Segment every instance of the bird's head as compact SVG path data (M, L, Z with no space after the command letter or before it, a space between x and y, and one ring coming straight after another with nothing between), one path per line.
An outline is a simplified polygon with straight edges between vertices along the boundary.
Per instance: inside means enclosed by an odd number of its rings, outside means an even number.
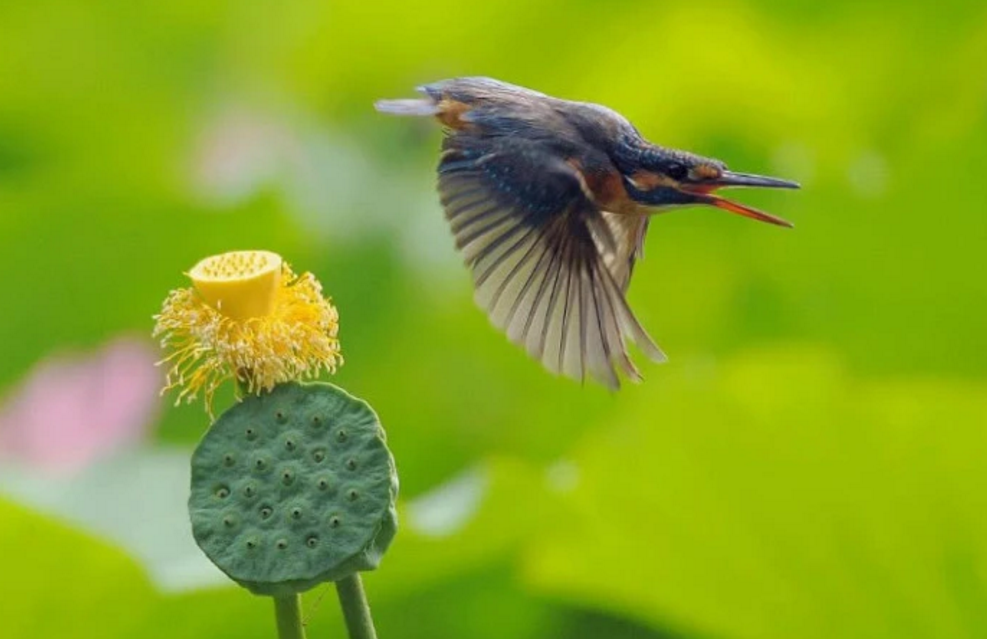
M709 205L750 218L786 227L793 226L790 222L748 206L735 202L715 194L717 190L728 187L799 188L799 183L771 177L729 171L725 164L717 160L683 152L655 147L639 154L632 166L626 167L623 172L625 186L631 198L644 206L653 207L664 207L697 204Z

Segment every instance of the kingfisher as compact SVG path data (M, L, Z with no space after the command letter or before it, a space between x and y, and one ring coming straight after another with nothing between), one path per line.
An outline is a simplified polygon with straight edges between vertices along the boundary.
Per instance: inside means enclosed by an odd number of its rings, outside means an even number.
M421 98L379 100L374 105L379 112L402 116L432 117L442 124L445 133L438 165L438 193L456 245L472 275L476 303L487 312L493 324L552 372L582 381L588 376L613 390L619 388L621 375L636 382L642 378L626 349L631 341L654 362L668 359L644 329L628 305L626 295L636 261L643 257L644 241L652 215L687 205L707 205L777 226L792 227L788 221L716 194L725 187L800 188L797 183L777 178L731 171L719 160L656 145L646 140L623 115L598 104L561 99L488 77L464 77L439 81L416 88Z

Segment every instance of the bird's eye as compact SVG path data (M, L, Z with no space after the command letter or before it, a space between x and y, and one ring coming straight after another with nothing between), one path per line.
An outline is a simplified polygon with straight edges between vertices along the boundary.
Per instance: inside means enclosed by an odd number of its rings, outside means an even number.
M688 170L685 165L678 163L671 163L666 166L665 171L666 175L677 181L685 179L688 174Z

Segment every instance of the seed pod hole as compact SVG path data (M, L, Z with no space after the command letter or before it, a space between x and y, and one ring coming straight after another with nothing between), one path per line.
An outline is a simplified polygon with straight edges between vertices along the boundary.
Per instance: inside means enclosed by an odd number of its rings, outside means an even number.
M286 421L286 415L282 410L278 410L277 412L276 410L275 416L278 422L282 422Z
M357 500L359 496L358 491L354 489L350 489L347 493L347 498L351 501L355 501Z
M297 444L293 438L287 438L284 443L285 447L288 451L295 451Z
M256 439L258 434L256 429L252 427L247 427L244 432L246 439L251 441Z
M320 463L324 461L326 457L326 452L321 449L316 449L312 454L313 459L316 463Z
M235 517L231 516L232 515L228 515L223 518L222 522L225 527L230 528L234 527L237 523Z
M346 465L347 469L351 471L355 471L357 469L358 465L356 460L352 458L351 457L348 461L347 459Z
M220 485L215 488L214 495L220 499L225 499L230 496L230 491L228 487L224 485Z
M327 490L330 486L330 482L325 478L320 478L317 482L318 489L323 491Z
M288 544L287 540L283 539L278 539L275 544L278 550L283 550L287 549L288 545Z
M235 464L236 460L235 456L231 453L226 453L223 458L223 464L227 467L231 467Z
M246 498L251 498L256 495L256 488L253 484L249 484L244 487L243 492Z
M310 535L306 540L307 547L311 548L315 548L318 544L318 537L315 535Z
M254 466L255 470L260 471L264 471L267 467L267 460L261 457L257 457L254 462Z
M338 528L341 523L341 520L339 516L333 515L329 520L329 524L331 528Z
M298 507L293 507L290 512L292 518L297 520L301 518L303 513L302 509Z
M336 431L336 439L339 443L343 443L347 441L348 437L347 431L341 428Z
M273 509L269 506L264 506L260 508L259 512L262 519L267 519L271 517L273 513Z
M281 479L282 483L286 485L290 485L294 480L294 476L295 478L294 472L290 469L284 469L281 474Z
M311 422L314 427L320 427L322 424L322 419L317 415L316 415L311 418Z
M257 548L257 543L254 539L250 539L246 541L245 546L248 550L253 550Z

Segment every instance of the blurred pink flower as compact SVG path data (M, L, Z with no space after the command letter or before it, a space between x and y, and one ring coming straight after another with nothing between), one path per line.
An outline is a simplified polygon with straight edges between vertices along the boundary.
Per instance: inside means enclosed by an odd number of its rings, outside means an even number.
M50 357L38 363L27 378L0 405L0 459L11 459L48 470L71 472L82 468L104 454L140 440L152 425L159 406L158 392L162 384L161 375L155 367L156 352L150 343L134 338L118 338L88 356L62 355Z

